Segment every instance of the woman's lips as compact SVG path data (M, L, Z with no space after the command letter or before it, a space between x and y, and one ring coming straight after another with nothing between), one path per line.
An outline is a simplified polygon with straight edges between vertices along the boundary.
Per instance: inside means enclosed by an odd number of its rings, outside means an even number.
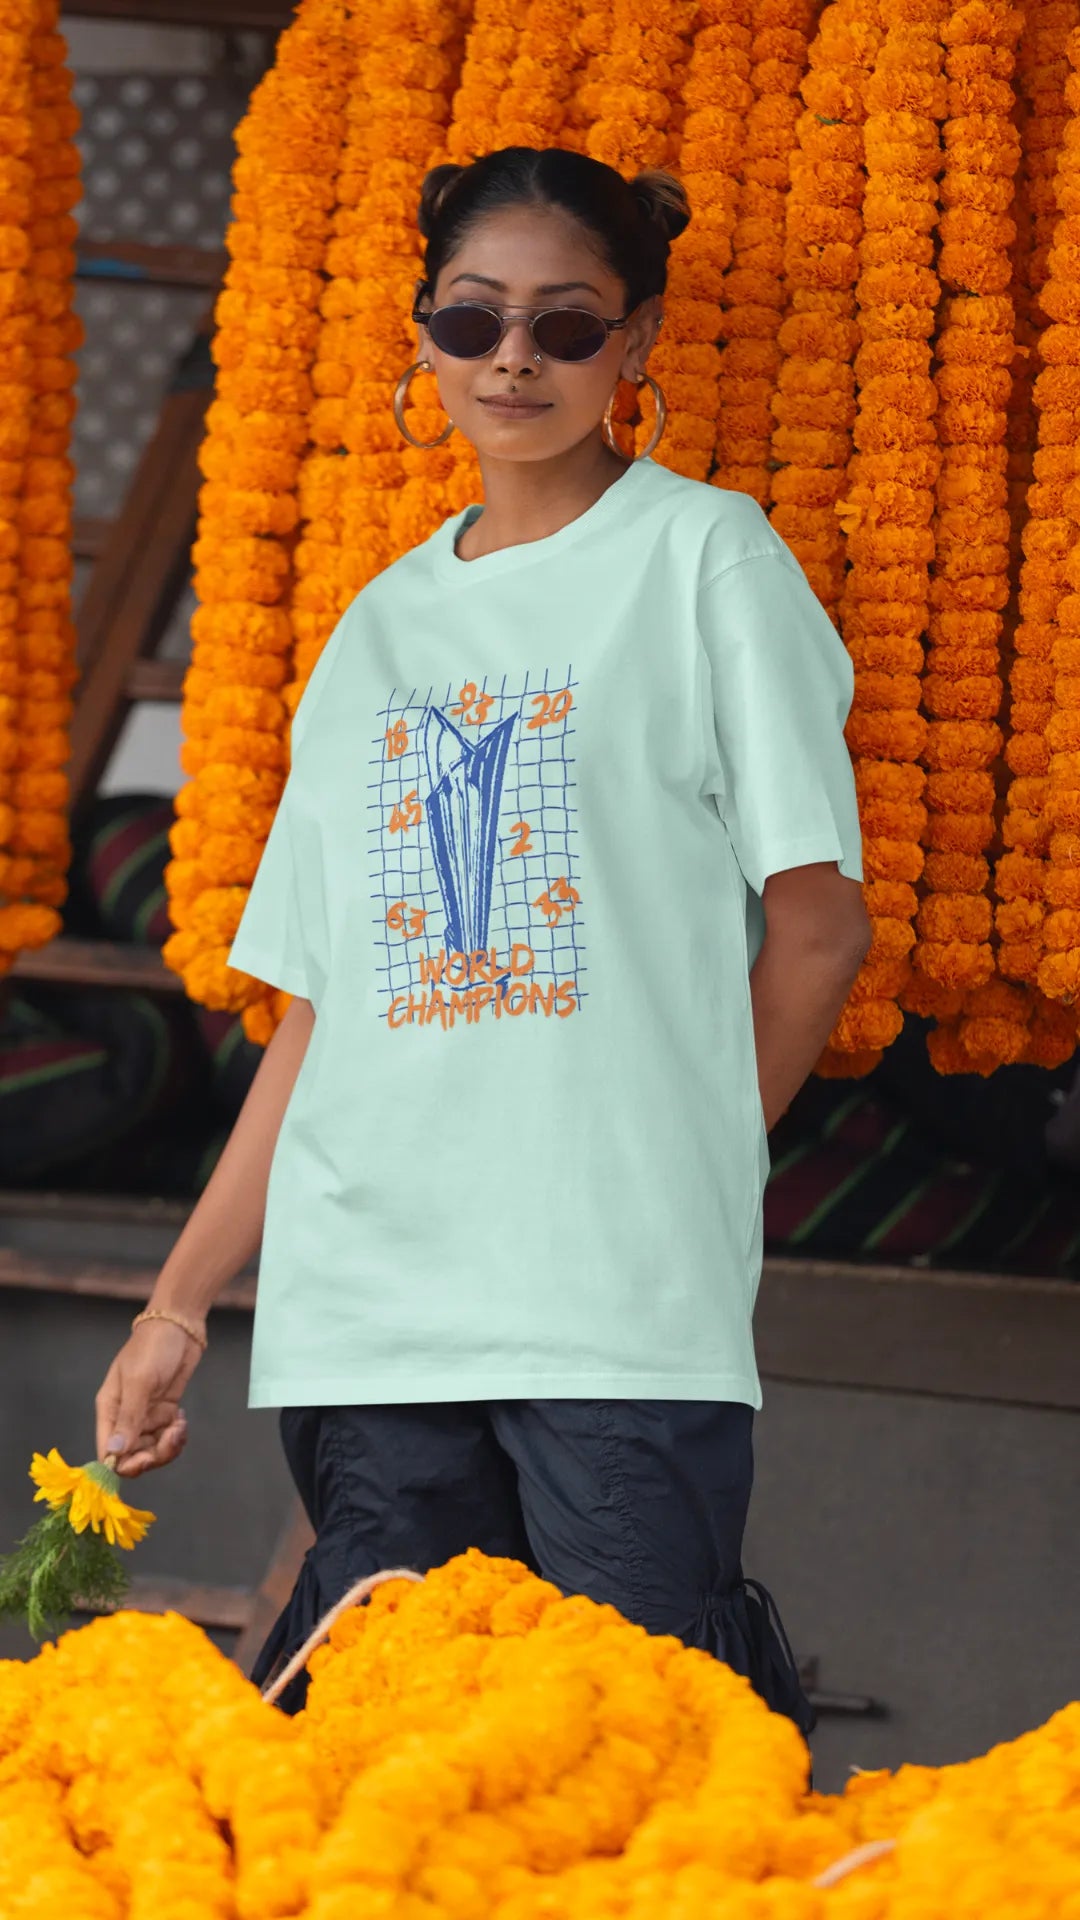
M480 403L491 413L507 419L530 419L549 409L550 403L526 402L510 399L504 396L481 397Z

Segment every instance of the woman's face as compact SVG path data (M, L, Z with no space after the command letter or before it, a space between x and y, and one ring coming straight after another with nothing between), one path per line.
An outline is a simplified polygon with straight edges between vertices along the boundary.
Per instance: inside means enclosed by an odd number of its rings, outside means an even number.
M579 224L559 211L521 206L489 215L468 231L459 248L437 277L433 306L476 301L514 315L497 347L483 359L459 359L438 350L421 326L420 351L435 367L442 403L451 420L484 458L512 461L538 461L556 458L596 433L619 377L639 380L661 315L659 298L644 302L627 327L609 334L604 348L591 360L569 364L538 354L527 325L528 313L550 306L576 306L613 320L625 316L626 288L602 261Z

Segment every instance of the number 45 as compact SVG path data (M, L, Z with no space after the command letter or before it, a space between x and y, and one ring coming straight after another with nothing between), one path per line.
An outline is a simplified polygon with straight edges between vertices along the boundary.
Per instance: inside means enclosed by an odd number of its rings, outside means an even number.
M423 817L422 806L417 796L417 790L413 789L405 795L402 802L394 806L389 823L389 833L407 832L413 827L419 825Z

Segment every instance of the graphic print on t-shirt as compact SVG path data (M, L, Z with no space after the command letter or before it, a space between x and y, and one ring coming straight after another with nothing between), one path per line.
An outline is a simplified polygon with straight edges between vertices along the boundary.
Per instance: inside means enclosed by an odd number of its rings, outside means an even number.
M465 679L439 688L395 690L379 715L369 795L369 839L379 1012L392 1029L431 1029L527 1015L564 1018L577 1010L584 995L583 904L577 880L577 813L573 755L576 685L570 667L563 678L545 674L492 683Z

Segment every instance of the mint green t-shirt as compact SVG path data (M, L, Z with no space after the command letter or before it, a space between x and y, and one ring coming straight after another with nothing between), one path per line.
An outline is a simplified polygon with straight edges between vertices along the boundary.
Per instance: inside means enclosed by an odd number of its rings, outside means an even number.
M268 1187L249 1403L264 1406L570 1397L761 1400L751 1338L767 1155L756 1073L748 973L761 933L760 895L769 874L820 861L860 878L860 837L851 766L841 733L853 690L849 658L796 563L754 502L643 461L629 467L588 511L553 535L464 562L454 541L480 509L469 508L367 585L343 616L322 654L295 718L291 774L229 959L232 966L313 1002L316 1025L279 1134Z

